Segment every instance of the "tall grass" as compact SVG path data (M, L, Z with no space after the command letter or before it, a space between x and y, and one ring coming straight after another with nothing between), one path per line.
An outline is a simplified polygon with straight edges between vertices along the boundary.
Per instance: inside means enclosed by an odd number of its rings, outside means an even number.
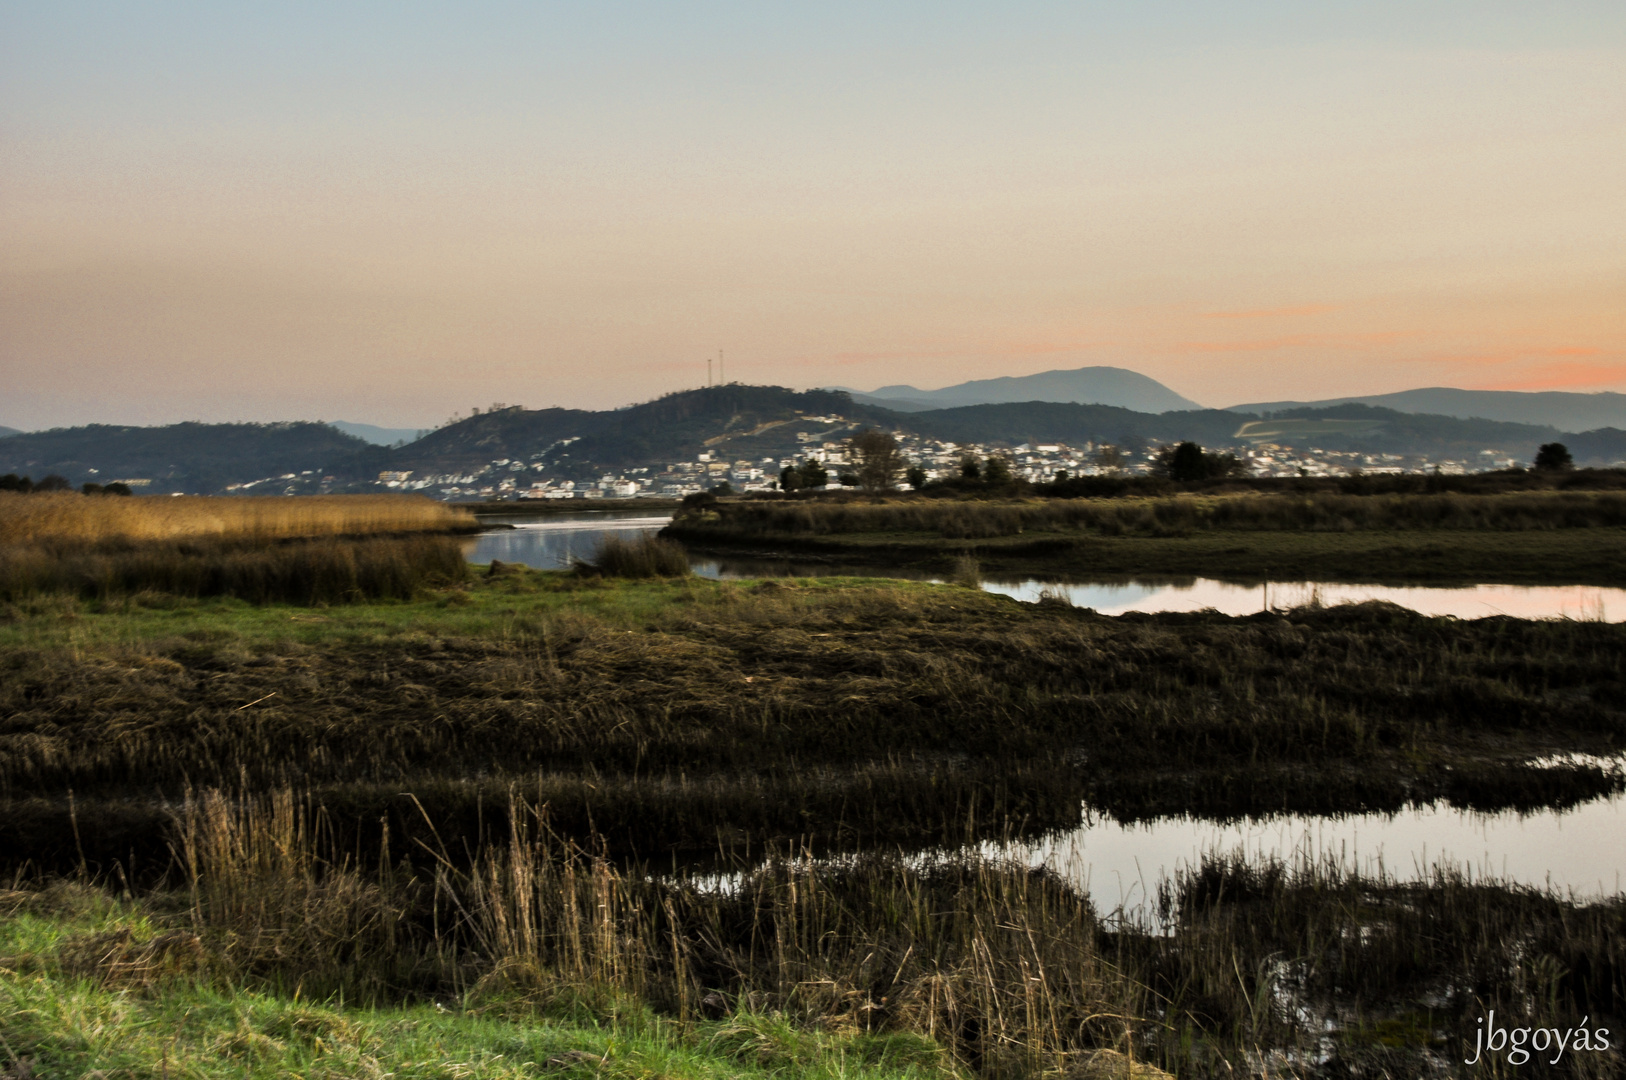
M734 876L659 876L617 869L551 837L539 807L508 805L509 833L479 846L471 862L425 845L410 862L387 855L363 867L324 839L319 813L286 790L243 800L207 790L184 804L176 816L177 855L187 883L191 926L213 945L218 962L230 978L301 982L306 994L379 995L412 984L545 1002L564 993L635 996L682 1020L708 1012L784 1012L805 1023L861 1030L915 1031L938 1040L992 1073L1024 1071L1108 1046L1131 1050L1138 990L1097 955L1098 924L1086 898L1051 874L975 856L910 863L896 857L869 857L824 864L785 850Z
M690 572L686 553L680 544L645 533L630 539L610 533L601 539L591 559L575 563L577 572L584 575L624 578L684 577Z
M1072 532L1112 536L1135 535L1165 536L1204 531L1297 531L1334 532L1425 529L1514 531L1626 526L1626 495L1610 492L1543 492L1488 495L1432 494L1347 495L1343 494L1196 496L1138 499L1029 500L997 502L916 498L881 502L790 502L754 501L718 504L703 514L681 513L668 530L676 538L719 539L787 538L866 533L926 533L952 539L979 539L1033 532Z
M423 498L391 495L290 498L189 498L95 499L73 494L24 496L0 492L0 599L11 600L43 592L65 592L92 599L151 590L192 597L227 595L258 602L335 603L370 598L407 598L426 582L462 579L465 573L462 557L447 534L475 527L470 513Z
M472 530L476 523L470 511L421 497L397 495L276 497L193 497L97 499L70 493L21 495L0 491L0 548L18 545L38 545L53 549L89 547L187 539L262 543L282 539Z

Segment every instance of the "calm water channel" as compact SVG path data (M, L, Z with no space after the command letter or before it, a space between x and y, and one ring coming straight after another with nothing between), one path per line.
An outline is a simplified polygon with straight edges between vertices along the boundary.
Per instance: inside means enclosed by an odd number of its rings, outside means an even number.
M1396 814L1331 817L1283 816L1261 821L1225 824L1184 816L1128 825L1084 813L1076 830L998 850L1035 865L1047 864L1088 889L1099 911L1153 921L1158 882L1211 852L1300 861L1332 858L1349 867L1411 880L1429 875L1436 865L1456 867L1478 876L1554 888L1581 896L1616 894L1626 888L1626 800L1608 797L1562 811L1484 815L1433 804ZM1381 599L1429 614L1471 618L1501 614L1527 618L1626 619L1626 589L1483 586L1453 589L1297 582L1253 587L1203 579L1178 582L1059 583L1017 578L985 580L983 588L1029 602L1051 595L1106 614L1214 609L1235 615L1263 609ZM602 535L658 531L670 517L625 512L575 513L503 520L514 527L477 536L465 551L470 562L509 561L545 569L566 567L573 558L590 558ZM876 570L818 564L695 556L695 572L713 578L838 574L875 575ZM1620 770L1626 759L1593 763Z
M1539 587L1492 585L1452 588L1297 582L1245 585L1206 579L1185 579L1177 581L1058 582L1019 577L991 576L983 582L983 589L1031 603L1049 595L1109 615L1142 612L1196 611L1210 608L1235 616L1273 608L1290 608L1317 602L1326 605L1373 600L1389 601L1430 616L1594 619L1612 622L1626 621L1626 589L1582 586ZM503 519L514 528L478 535L465 551L470 562L486 563L494 559L545 569L566 568L574 558L590 558L603 535L659 531L671 516L615 511ZM809 562L695 555L690 562L698 575L722 579L774 576L888 576L938 580L927 575Z
M1551 888L1583 898L1618 894L1626 889L1626 800L1613 796L1561 811L1482 814L1436 804L1397 813L1320 817L1291 815L1227 824L1186 816L1125 825L1108 819L1085 819L1076 830L1017 845L985 847L1036 865L1046 865L1086 888L1102 915L1119 910L1132 919L1151 920L1155 914L1158 883L1184 866L1195 867L1205 854L1241 853L1254 861L1269 856L1293 863L1331 859L1346 867L1406 881L1431 877L1435 866L1459 869L1475 877Z

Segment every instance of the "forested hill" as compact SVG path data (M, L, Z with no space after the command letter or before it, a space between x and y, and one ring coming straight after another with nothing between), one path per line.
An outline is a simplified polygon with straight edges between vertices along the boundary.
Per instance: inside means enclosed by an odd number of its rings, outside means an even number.
M145 479L151 482L140 490L151 493L179 491L205 493L221 490L228 484L306 473L316 477L377 469L386 452L321 422L222 424L183 423L158 427L95 425L19 434L0 439L0 474L17 473L38 480L49 474L62 475L76 485L86 481Z
M625 408L601 412L562 409L526 410L517 407L478 415L449 426L393 452L391 467L426 472L449 472L503 458L521 459L543 454L615 469L690 458L709 446L734 456L783 452L798 445L794 433L809 426L798 419L805 416L838 415L854 423L892 427L899 416L886 410L855 405L845 393L817 390L798 392L778 387L733 385L677 393Z

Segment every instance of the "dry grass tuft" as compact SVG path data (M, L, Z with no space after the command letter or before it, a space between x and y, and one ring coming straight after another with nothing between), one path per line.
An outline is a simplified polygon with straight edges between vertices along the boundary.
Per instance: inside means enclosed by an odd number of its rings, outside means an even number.
M149 987L166 978L197 978L207 973L208 961L202 941L197 934L182 930L169 931L145 941L134 941L131 928L127 926L103 933L71 936L59 946L58 956L64 972L71 976L92 979L104 985L123 987Z
M576 564L578 573L608 577L628 578L683 577L690 573L686 554L681 544L646 534L630 540L609 533L600 542L592 560Z

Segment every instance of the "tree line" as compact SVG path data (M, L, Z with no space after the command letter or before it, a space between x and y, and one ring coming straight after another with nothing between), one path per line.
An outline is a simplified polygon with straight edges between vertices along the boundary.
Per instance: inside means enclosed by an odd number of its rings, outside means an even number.
M67 479L57 474L50 474L35 483L29 476L19 476L15 472L0 476L0 490L23 494L71 492L74 488ZM128 485L118 482L104 484L86 482L79 487L80 494L89 495L131 496L132 492Z

